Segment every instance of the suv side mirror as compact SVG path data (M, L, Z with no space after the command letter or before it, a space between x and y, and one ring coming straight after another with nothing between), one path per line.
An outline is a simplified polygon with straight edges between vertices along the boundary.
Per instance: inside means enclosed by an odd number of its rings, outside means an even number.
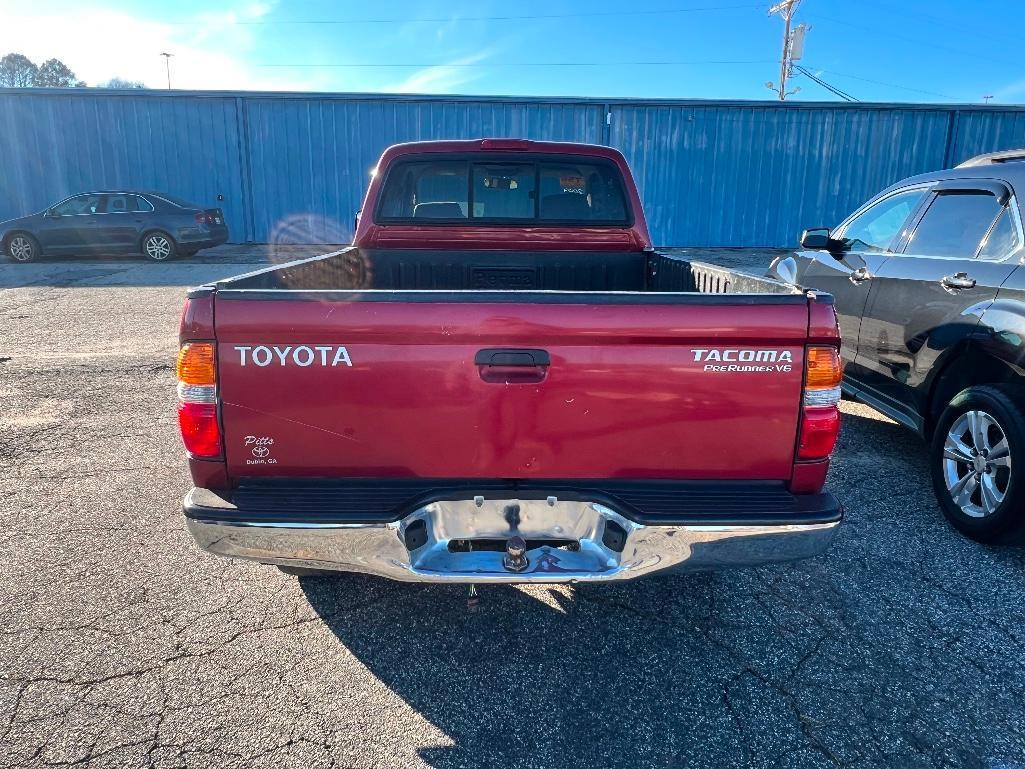
M48 209L45 214L46 217L53 218L60 218L61 214L55 209Z
M800 248L808 250L826 250L832 252L840 251L841 241L833 239L828 228L812 228L803 230L800 240Z

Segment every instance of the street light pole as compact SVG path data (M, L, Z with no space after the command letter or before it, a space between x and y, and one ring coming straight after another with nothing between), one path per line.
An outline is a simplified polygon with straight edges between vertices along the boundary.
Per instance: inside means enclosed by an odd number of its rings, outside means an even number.
M167 76L167 86L168 90L171 90L170 62L170 58L175 54L164 52L159 55L165 57L165 61Z

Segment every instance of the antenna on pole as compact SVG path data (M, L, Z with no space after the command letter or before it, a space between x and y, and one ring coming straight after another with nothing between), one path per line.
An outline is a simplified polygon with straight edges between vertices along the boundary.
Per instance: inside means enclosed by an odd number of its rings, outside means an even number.
M167 86L168 90L171 90L171 85L170 66L169 64L170 58L175 54L167 52L163 52L159 55L165 57L165 62L167 74Z
M799 87L787 92L787 81L793 74L793 61L802 57L805 35L809 27L802 23L792 30L791 25L794 16L802 0L782 0L770 8L768 12L769 16L778 15L784 20L784 31L783 35L779 84L768 81L765 86L777 93L781 101L785 101L786 97L799 92Z

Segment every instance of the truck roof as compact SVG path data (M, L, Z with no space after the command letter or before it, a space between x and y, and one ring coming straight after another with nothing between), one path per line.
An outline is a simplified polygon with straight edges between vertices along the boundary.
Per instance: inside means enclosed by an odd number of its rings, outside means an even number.
M467 140L419 141L393 145L382 154L364 198L353 241L355 245L366 248L437 248L602 251L641 251L652 247L639 194L627 161L618 149L597 144L545 141L498 137ZM490 156L505 162L521 160L533 162L540 156L562 156L567 163L599 162L615 166L621 176L623 199L627 215L622 220L604 221L568 218L562 221L552 218L479 219L456 217L451 219L429 218L377 222L378 204L389 171L396 162L410 158L428 160L432 154L459 156Z
M381 158L381 164L387 163L397 156L435 152L440 153L450 153L492 151L525 152L582 155L604 158L615 161L623 161L623 155L619 150L603 145L569 142L540 141L510 138L483 138L468 140L443 140L410 142L393 145L386 150Z

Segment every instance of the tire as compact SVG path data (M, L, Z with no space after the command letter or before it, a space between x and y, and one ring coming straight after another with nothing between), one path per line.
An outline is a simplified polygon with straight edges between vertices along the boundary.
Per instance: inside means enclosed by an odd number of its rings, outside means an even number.
M25 263L33 261L41 255L41 248L37 240L30 234L23 232L14 232L7 239L4 249L9 258L16 262Z
M1025 403L1025 389L1006 385L970 387L954 397L939 419L930 445L930 467L935 494L946 519L961 533L976 541L989 544L1016 544L1025 542L1025 417L1020 404Z
M147 233L141 241L141 251L143 256L153 261L164 262L174 259L178 252L177 245L172 236L160 230Z
M277 567L283 574L301 578L327 578L340 576L341 572L330 570L324 570L278 565Z

